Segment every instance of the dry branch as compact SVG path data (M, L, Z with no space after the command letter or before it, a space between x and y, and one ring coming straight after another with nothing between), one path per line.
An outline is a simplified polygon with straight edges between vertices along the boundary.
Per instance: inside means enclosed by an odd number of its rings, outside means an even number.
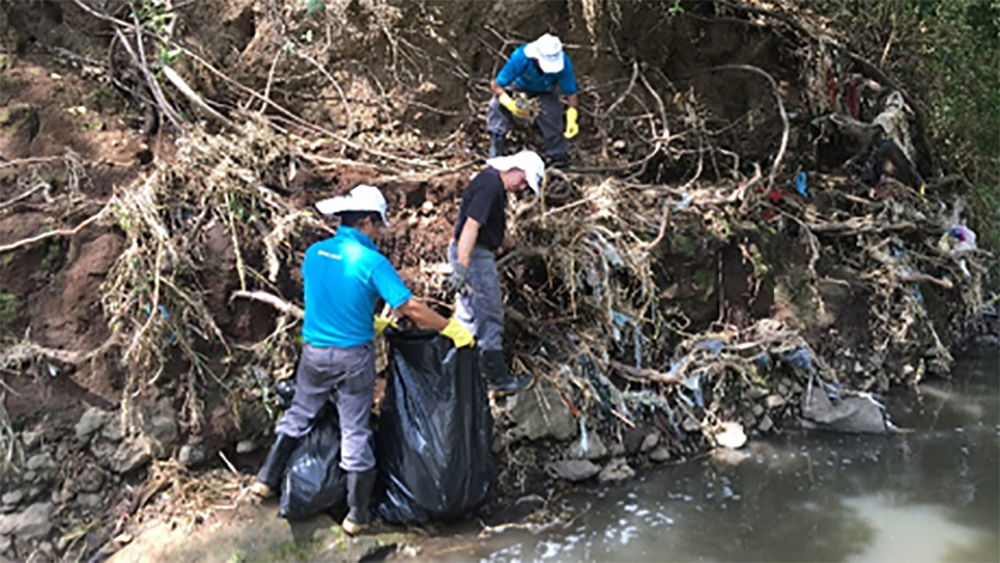
M178 73L168 66L164 66L162 69L163 74L168 80L172 84L193 103L218 122L233 131L238 131L238 127L230 120L208 105L203 98L194 91Z
M725 65L709 68L708 71L719 70L743 70L753 72L762 76L767 80L771 87L772 92L774 96L779 114L782 120L783 128L782 136L777 154L776 154L769 173L767 187L769 189L773 187L775 177L779 171L788 144L790 127L788 117L776 82L770 74L756 66L741 64L736 65Z
M46 182L40 182L23 193L7 201L0 204L0 210L4 209L11 206L20 201L22 201L28 198L35 193L43 190L47 193L52 187L50 183Z
M7 349L0 358L0 366L13 366L33 361L39 358L44 358L66 364L80 365L104 354L119 343L116 337L112 335L98 347L89 351L70 351L46 347L33 342L25 342L17 344Z
M648 381L652 382L673 384L682 382L683 379L670 374L647 368L638 369L634 367L626 365L620 362L613 360L609 362L609 366L616 370L627 378L636 381Z
M0 253L8 252L26 246L51 238L59 236L73 236L88 226L102 219L108 209L107 205L101 211L87 219L72 229L61 229L44 233L9 244L0 246Z
M243 298L257 301L268 304L284 314L288 314L300 319L304 318L304 311L296 305L289 303L274 295L261 291L249 291L239 290L232 293L230 299L239 298Z
M917 225L911 222L905 221L893 223L888 223L865 217L854 217L848 220L840 222L812 223L806 223L805 226L811 231L815 233L830 234L843 236L867 233L879 233L897 231L913 231L917 229Z

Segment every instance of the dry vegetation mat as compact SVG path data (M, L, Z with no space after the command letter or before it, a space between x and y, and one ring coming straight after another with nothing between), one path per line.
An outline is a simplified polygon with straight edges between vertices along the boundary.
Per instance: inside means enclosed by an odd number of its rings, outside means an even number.
M507 317L505 346L513 371L534 375L534 385L520 398L495 404L510 486L529 476L517 411L530 402L544 413L568 413L576 454L551 448L550 457L589 457L593 443L625 444L639 431L642 444L619 453L658 451L657 460L689 457L717 445L739 445L739 434L769 433L787 424L869 431L890 430L873 394L949 372L953 359L948 349L968 321L994 304L983 290L993 256L976 246L964 202L943 189L952 181L927 171L915 182L890 177L871 185L861 180L878 129L917 162L927 149L918 103L880 70L799 15L769 5L721 3L683 15L645 4L583 2L581 16L594 49L577 48L586 123L572 167L548 170L540 197L520 198L509 207L514 244L498 257ZM461 188L483 162L475 152L486 95L484 68L474 80L456 40L418 31L420 21L437 30L441 6L419 7L376 1L359 3L364 19L329 10L316 17L294 2L268 2L244 57L269 63L263 77L211 60L204 45L145 13L99 11L92 2L75 2L114 33L115 65L103 70L121 83L127 67L136 99L176 135L176 153L96 205L74 189L89 173L77 157L7 161L1 215L27 203L52 216L80 218L68 226L3 244L0 257L15 255L43 242L101 226L123 241L99 291L108 340L94 350L70 351L42 347L29 336L10 343L0 360L3 370L28 372L30 365L84 365L98 357L114 357L124 374L119 422L126 437L148 433L148 397L172 396L183 432L194 436L206 429L212 397L219 397L245 434L258 438L274 415L273 383L294 373L302 311L300 258L307 245L334 232L311 208L311 203L362 180L381 184L389 196L392 228L382 246L413 288L438 307L447 308L445 252ZM665 45L660 66L640 61L598 31L607 20L619 25L653 15L675 31L746 32L767 55L736 64L704 64ZM167 462L156 462L149 478L190 506L214 506L228 490L244 490L236 478L195 484ZM0 407L0 451L5 473L17 472L24 459L5 411ZM36 171L41 165L63 169L66 187L53 194ZM836 406L855 399L869 406L865 419L838 420ZM488 26L476 39L504 49L517 41ZM531 130L517 128L513 143L534 143ZM392 64L377 70L368 63L386 52ZM153 68L142 52L162 53Z

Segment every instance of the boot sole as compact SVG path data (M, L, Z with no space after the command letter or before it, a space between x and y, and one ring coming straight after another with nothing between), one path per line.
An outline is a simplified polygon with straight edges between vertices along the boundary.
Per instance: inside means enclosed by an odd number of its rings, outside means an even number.
M342 530L348 535L353 536L359 535L365 532L370 526L370 524L357 524L352 521L345 519L341 525Z
M250 489L251 493L258 498L265 499L273 497L275 493L273 489L269 486L265 484L257 482L253 484Z
M504 396L514 394L528 389L531 384L527 384L520 387L508 389L506 388L489 388L490 392L500 396Z

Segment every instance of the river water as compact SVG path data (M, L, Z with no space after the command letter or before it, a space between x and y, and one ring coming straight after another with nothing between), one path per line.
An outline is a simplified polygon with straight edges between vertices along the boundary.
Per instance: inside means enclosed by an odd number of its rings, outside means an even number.
M979 350L960 358L953 380L926 383L919 393L898 394L885 401L894 422L909 432L884 437L797 432L751 443L741 451L648 471L624 485L583 489L559 501L569 518L537 534L515 528L484 539L456 538L450 549L424 554L436 560L463 561L872 561L1000 561L1000 349Z

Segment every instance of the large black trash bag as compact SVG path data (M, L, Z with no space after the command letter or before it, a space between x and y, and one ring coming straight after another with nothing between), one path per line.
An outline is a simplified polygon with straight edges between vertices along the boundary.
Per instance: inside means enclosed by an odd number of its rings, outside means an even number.
M347 474L340 466L341 435L338 420L338 414L334 404L330 403L323 408L311 430L293 452L289 459L282 487L279 516L291 520L307 519L317 514L346 507Z
M376 436L376 454L381 485L385 492L377 509L379 516L390 523L418 524L430 521L455 519L480 505L487 497L491 486L492 470L490 454L492 435L492 420L484 381L480 376L476 349L455 349L450 339L428 331L386 331L390 347L390 368Z

